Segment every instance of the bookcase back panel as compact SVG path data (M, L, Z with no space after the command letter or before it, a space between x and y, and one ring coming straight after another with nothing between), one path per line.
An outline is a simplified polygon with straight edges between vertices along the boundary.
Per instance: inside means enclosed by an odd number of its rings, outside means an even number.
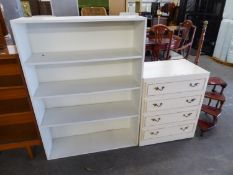
M129 125L130 119L123 119L125 120L109 121L101 121L93 123L88 123L84 124L83 122L80 126L79 124L66 126L56 127L52 128L51 131L52 131L52 135L54 138L70 136L76 135L87 134L95 132L99 132L108 130L119 129L129 128L130 124Z
M28 32L29 39L33 53L42 52L70 51L87 50L111 49L122 48L131 48L135 47L134 39L133 38L135 30L134 28L135 26L133 22L114 22L116 23L108 22L100 22L98 23L63 23L31 24L27 24Z
M109 130L125 129L129 129L129 128L133 129L135 128L131 128L132 122L135 123L137 118L127 118L125 119L113 120L105 121L101 121L93 123L85 123L87 124L82 123L82 125L77 124L73 125L66 126L56 127L51 128L52 137L55 138L70 136L78 135L87 134L98 132L103 132ZM136 133L134 129L135 135Z
M139 90L136 90L132 91L128 91L109 93L98 94L84 95L74 95L65 97L57 98L51 98L45 99L43 100L46 108L62 107L69 106L85 105L89 104L104 103L112 102L125 101L130 101L137 97L134 96L139 96ZM134 104L137 105L139 104Z
M97 63L81 64L83 65L77 64L56 65L42 66L38 66L37 69L38 76L39 82L60 81L69 80L82 79L97 78L104 77L121 76L128 75L132 75L132 69L133 63L129 61L116 61L114 62L107 62Z

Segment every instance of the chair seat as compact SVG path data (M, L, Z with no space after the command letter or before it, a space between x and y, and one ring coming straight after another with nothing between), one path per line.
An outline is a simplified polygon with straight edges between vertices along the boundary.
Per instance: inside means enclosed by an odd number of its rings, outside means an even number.
M173 60L177 60L185 58L180 54L174 51L170 50L170 59Z
M203 131L207 131L206 130L210 129L216 125L217 124L211 123L200 119L198 120L198 124L199 128Z
M213 116L213 117L218 118L220 115L222 111L220 110L222 109L218 109L218 108L206 105L202 105L202 109L201 110L206 113Z
M206 98L208 98L219 101L224 102L225 102L225 96L224 95L217 92L206 92L205 95Z
M210 77L208 81L208 85L219 85L225 87L227 86L227 83L225 81L218 77Z

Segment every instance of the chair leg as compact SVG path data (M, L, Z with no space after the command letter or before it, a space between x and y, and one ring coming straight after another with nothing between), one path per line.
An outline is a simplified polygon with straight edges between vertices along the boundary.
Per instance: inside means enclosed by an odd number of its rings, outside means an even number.
M201 129L200 131L200 137L203 137L204 135L204 133Z
M151 51L151 59L152 61L156 61L156 57L153 51Z
M186 56L185 54L185 59L189 59L188 58L191 48L191 47L190 45L187 49Z
M34 159L34 155L32 149L32 147L28 146L25 147L25 148L29 157L31 160Z

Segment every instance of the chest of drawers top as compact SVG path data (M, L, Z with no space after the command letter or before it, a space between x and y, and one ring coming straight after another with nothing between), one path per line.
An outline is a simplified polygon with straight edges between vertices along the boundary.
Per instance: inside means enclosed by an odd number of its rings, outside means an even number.
M209 72L194 64L184 59L179 59L181 60L171 60L165 61L149 62L145 62L144 65L143 79L145 80L156 79L162 79L166 78L166 80L168 80L167 78L173 78L182 77L183 75L184 78L188 76L188 77L193 76L193 77L197 76L205 75L203 76L209 75Z

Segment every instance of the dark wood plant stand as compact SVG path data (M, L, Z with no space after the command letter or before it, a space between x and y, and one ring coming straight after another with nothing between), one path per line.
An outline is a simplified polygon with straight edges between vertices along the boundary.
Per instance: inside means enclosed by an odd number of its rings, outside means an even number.
M209 81L208 82L208 86L212 86L212 88L211 92L206 92L205 94L205 98L209 99L207 106L206 104L203 104L202 107L202 112L211 117L211 121L207 121L202 119L199 119L198 124L201 131L201 136L203 136L203 133L211 129L216 126L218 119L221 115L223 105L225 101L225 97L223 93L224 89L226 88L227 84L225 81L218 77L210 77ZM215 101L215 105L213 107L212 101ZM220 91L217 91L217 88L220 88Z

